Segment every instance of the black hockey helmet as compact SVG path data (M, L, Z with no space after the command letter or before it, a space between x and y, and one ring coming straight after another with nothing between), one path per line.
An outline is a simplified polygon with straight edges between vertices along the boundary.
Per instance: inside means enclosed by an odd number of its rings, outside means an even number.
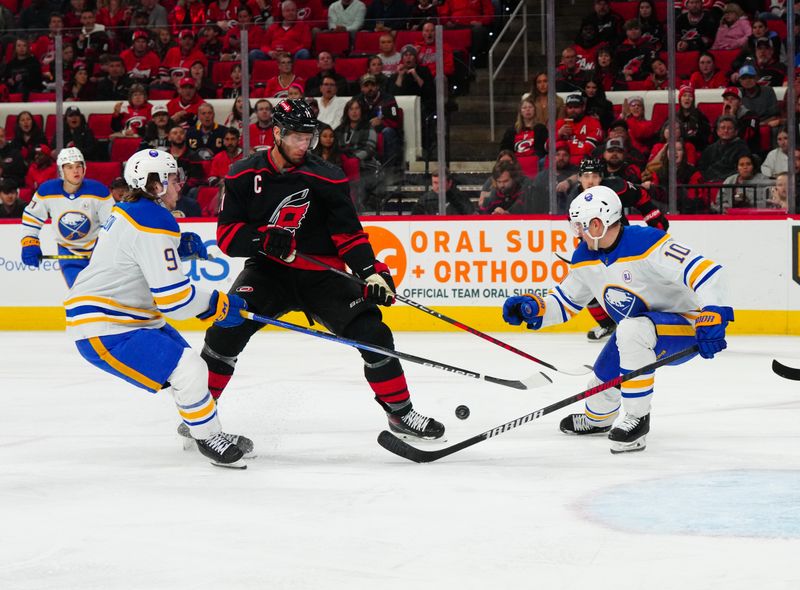
M587 172L594 172L599 174L604 177L605 173L605 165L601 160L597 158L593 158L589 157L581 160L579 167L579 176Z
M303 133L316 133L318 123L316 118L310 108L303 100L297 99L282 99L273 109L273 125L279 126L283 133L289 131Z

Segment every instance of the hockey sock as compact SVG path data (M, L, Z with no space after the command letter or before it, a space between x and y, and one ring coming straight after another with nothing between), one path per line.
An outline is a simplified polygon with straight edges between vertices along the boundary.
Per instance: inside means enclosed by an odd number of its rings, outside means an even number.
M228 383L233 375L231 374L221 374L209 370L208 375L208 389L215 400L219 399Z
M587 307L587 308L594 319L602 328L609 328L614 327L615 323L606 312L602 306L594 299Z
M398 360L393 358L385 358L377 363L365 363L365 375L370 386L374 390L376 400L388 413L402 415L411 409L410 397L405 376Z
M202 351L201 356L208 366L208 389L215 400L219 398L233 375L237 358L233 357L226 357L219 354L214 351L206 344Z

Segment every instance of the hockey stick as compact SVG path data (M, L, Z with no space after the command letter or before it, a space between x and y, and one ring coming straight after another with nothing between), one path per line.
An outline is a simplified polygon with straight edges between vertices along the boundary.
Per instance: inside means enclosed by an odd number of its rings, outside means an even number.
M574 395L532 412L514 420L498 426L454 445L437 450L426 451L414 447L387 431L382 431L378 437L378 443L384 448L394 454L414 462L421 463L432 462L474 445L490 438L500 435L528 422L539 418L576 402L617 386L638 376L695 353L698 349L696 344L688 348L650 364Z
M373 352L423 365L436 369L517 389L524 390L550 384L552 380L543 373L539 372L524 380L511 380L485 375L469 370L449 365L421 357L358 341L340 337L333 334L326 333L246 311L241 311L242 316L248 319L262 323L272 325L346 345L359 349Z
M800 368L795 368L784 365L776 360L772 360L772 368L773 372L782 377L789 380L800 381Z
M88 260L90 256L74 255L42 255L39 259L46 260Z
M397 294L394 296L397 300L468 332L538 364L555 371L574 376L580 376L588 373L593 369L585 366L578 368L564 369L537 358L513 346L476 329L466 325L412 300ZM362 285L366 284L364 280L357 276L346 272L308 255L296 252L296 256L320 266Z

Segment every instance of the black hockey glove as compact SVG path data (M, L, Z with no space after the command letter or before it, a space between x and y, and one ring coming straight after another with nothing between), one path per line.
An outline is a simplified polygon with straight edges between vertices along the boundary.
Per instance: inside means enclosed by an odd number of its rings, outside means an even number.
M668 230L669 224L668 220L661 210L655 208L642 217L648 226L660 229L665 232Z
M357 274L366 282L364 289L364 299L383 306L391 306L395 301L395 292L396 288L392 277L387 266L381 262L377 261L373 264Z
M260 232L257 239L258 243L259 253L269 257L278 258L290 264L295 258L295 251L296 245L294 235L292 232L284 228L276 226L268 226Z

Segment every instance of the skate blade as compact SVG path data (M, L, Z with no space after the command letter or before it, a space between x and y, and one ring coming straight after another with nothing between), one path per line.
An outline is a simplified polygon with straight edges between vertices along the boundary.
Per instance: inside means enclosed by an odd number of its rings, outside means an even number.
M643 436L635 441L628 443L626 443L611 441L610 453L614 454L620 454L630 452L639 452L645 450L646 446L646 436Z
M190 437L186 437L179 432L178 434L183 451L195 451L199 452L196 443L195 439ZM257 451L253 450L243 454L243 459L253 459L258 457Z
M412 443L418 443L426 445L435 445L447 442L447 436L446 434L439 438L434 439L428 438L421 438L416 436L410 435L404 433L391 431L393 435L402 440Z
M595 432L579 433L574 431L563 429L559 429L563 433L572 436L584 436L595 437L599 435L607 435L607 434L611 428L609 428Z
M211 460L211 464L218 467L243 470L243 469L247 469L247 464L242 460L244 459L240 459L232 463L223 463Z

